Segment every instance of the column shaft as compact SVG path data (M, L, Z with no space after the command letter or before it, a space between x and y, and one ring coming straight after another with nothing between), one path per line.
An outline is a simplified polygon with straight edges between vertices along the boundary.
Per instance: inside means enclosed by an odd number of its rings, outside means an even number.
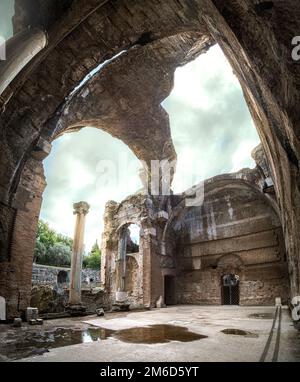
M85 221L86 215L88 211L89 206L85 202L82 202L74 204L74 212L77 216L76 221L74 238L72 255L70 284L69 301L69 305L81 305L81 280L82 262L84 251L84 241Z

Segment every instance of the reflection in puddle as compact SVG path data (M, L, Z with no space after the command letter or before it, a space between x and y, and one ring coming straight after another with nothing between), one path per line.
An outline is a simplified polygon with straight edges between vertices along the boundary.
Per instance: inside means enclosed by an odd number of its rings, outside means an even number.
M23 332L17 332L19 335L9 336L5 342L0 344L0 353L5 356L11 359L19 359L42 354L50 349L55 348L78 344L104 340L112 335L113 331L101 328L76 329L62 328L58 328L52 331L41 331L35 332L31 331Z
M225 329L221 331L222 333L232 335L236 335L249 337L254 338L258 338L258 335L254 333L247 331L239 329L235 329L231 328L229 329Z
M121 330L115 333L114 336L118 339L125 342L135 343L148 344L164 343L172 341L188 342L202 339L207 337L207 336L191 332L187 328L179 326L169 325L153 325L146 327L137 327L129 329Z
M122 341L132 343L149 344L164 343L172 341L188 342L197 340L208 337L206 336L190 332L184 327L169 325L154 325L147 327L139 327L117 331L100 328L74 329L66 328L57 328L53 330L43 331L45 330L35 331L31 330L25 331L17 331L12 333L8 333L5 339L0 344L0 355L6 357L11 360L24 358L43 354L51 349L84 343L98 342L106 339L111 336Z

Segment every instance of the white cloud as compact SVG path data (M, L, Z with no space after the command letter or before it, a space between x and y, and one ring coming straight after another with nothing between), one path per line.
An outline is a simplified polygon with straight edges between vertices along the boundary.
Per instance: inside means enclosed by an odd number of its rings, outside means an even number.
M4 37L5 39L9 39L13 34L12 17L14 14L14 0L1 0L0 3L0 36Z
M101 241L101 234L103 230L103 218L105 203L109 200L115 200L119 202L142 187L136 168L141 167L140 162L123 142L100 130L90 128L86 128L77 133L66 134L54 142L52 152L45 162L45 172L48 185L43 196L43 202L41 218L49 222L51 226L59 232L73 238L75 219L73 215L73 203L83 200L88 202L91 207L86 220L86 232L85 239L87 252L89 251L96 240ZM110 164L111 171L107 174L108 182L105 181L101 165L102 161Z
M172 135L178 158L178 166L173 185L174 192L181 192L204 179L223 173L235 171L245 166L252 167L256 166L250 155L252 149L259 143L259 139L246 104L240 85L229 64L219 46L214 46L209 52L183 67L177 69L175 73L175 85L171 95L162 103L170 116Z

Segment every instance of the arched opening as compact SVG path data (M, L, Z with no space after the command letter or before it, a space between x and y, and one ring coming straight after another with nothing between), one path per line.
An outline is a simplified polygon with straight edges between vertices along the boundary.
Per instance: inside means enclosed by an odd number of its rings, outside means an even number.
M118 252L117 287L116 286L117 291L123 292L127 293L132 294L135 287L137 283L138 275L138 264L136 260L133 256L138 255L139 251L140 235L140 227L136 224L132 223L128 223L119 228Z
M222 276L221 281L222 306L223 305L239 305L240 300L239 283L239 276L235 274L227 274Z
M140 227L136 224L129 224L128 227L126 242L126 254L130 254L137 253L139 252L140 234Z
M86 254L92 251L96 241L101 244L101 235L103 231L103 217L106 201L113 200L119 202L142 187L138 174L138 170L141 166L140 162L126 145L102 130L90 127L86 127L78 132L74 132L62 135L52 143L53 147L50 154L44 162L46 180L47 185L43 194L43 200L40 217L47 222L59 233L73 239L74 219L72 204L79 200L88 200L90 207L85 232L85 250ZM138 245L139 236L134 233L132 245Z
M70 267L72 258L73 238L75 218L73 214L72 206L76 200L88 200L90 205L88 218L86 219L83 261L84 269L81 268L81 279L80 283L81 299L83 305L91 306L94 300L89 295L94 288L99 288L101 259L101 249L98 244L101 240L104 227L102 217L104 215L106 202L112 198L118 201L135 192L141 187L140 179L137 170L140 166L140 162L124 143L112 137L107 133L98 129L86 127L78 132L73 132L62 135L53 142L51 154L43 162L47 184L43 197L43 202L40 215L42 226L47 232L39 230L36 245L36 259L38 250L46 252L45 260L51 260L51 264L46 265ZM127 253L136 253L139 249L139 232L134 225L126 230ZM60 293L64 293L65 301L69 298L71 286L65 271L58 271L57 282L59 287L68 286L67 290L60 288ZM66 252L67 247L70 263L56 263ZM132 180L128 184L128 177ZM131 284L130 290L134 289Z
M62 270L58 272L57 277L57 282L58 284L62 284L66 285L68 281L68 272L63 270Z

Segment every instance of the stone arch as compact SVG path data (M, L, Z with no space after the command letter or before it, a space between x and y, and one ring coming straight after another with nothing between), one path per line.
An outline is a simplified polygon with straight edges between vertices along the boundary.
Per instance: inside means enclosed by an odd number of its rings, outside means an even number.
M117 281L117 290L126 291L126 281L129 286L129 280L130 270L127 269L127 266L129 266L134 270L133 264L133 260L130 260L132 257L136 263L138 268L138 262L135 258L133 254L137 254L139 251L139 245L136 251L131 251L132 241L130 237L129 229L130 225L135 225L140 226L136 224L131 222L124 223L124 221L117 230L118 238L118 252L117 259L118 263L116 271L118 283Z
M62 270L60 270L57 275L57 283L60 284L65 284L67 283L69 278L68 271Z
M259 174L254 172L255 176L253 174L249 174L249 178L242 179L240 172L237 173L220 175L206 180L203 184L196 185L191 189L182 194L180 199L177 205L173 207L172 211L163 232L162 241L166 243L167 236L177 222L184 219L184 216L194 207L186 207L186 198L195 198L198 189L199 191L204 193L203 203L208 198L222 189L222 188L227 187L233 189L249 190L255 194L258 199L262 201L271 208L279 219L277 208L274 207L274 201L270 198L266 197L259 185Z
M145 1L142 6L137 2L123 0L112 3L106 0L95 6L92 1L87 1L79 8L67 6L63 13L59 7L48 15L43 15L43 9L36 21L33 11L18 3L18 12L15 21L15 30L21 30L42 20L42 26L47 30L49 37L49 46L31 62L10 85L0 99L7 107L0 117L1 136L0 145L0 199L6 206L18 209L15 230L26 221L34 221L29 212L40 199L39 192L26 188L26 182L22 175L31 168L27 161L36 161L53 132L47 123L58 112L65 99L93 68L125 49L144 46L177 34L177 41L161 47L161 52L183 45L180 33L197 32L197 40L186 56L193 57L194 48L199 53L206 50L213 42L219 43L239 79L269 162L275 187L284 232L290 270L292 295L299 294L300 282L299 239L300 222L299 161L300 157L298 108L299 100L298 83L300 79L299 65L291 60L291 41L299 29L300 5L288 0L284 2L274 2L269 10L265 10L258 4L244 0L238 3L234 0L214 1L210 0L176 1L169 0L162 11L160 2ZM13 248L10 262L0 266L4 275L8 265L15 269L19 266L16 258L21 252ZM13 231L11 245L15 246L17 231ZM51 90L48 84L48 78L52 78ZM29 228L34 237L34 228ZM24 198L24 192L28 193L28 198ZM40 173L38 178L42 183L42 177ZM40 167L36 162L35 171Z
M117 234L121 235L123 230L127 228L131 225L135 225L139 227L141 230L141 224L140 220L131 218L124 218L126 219L122 219L122 221L117 228L116 231Z

